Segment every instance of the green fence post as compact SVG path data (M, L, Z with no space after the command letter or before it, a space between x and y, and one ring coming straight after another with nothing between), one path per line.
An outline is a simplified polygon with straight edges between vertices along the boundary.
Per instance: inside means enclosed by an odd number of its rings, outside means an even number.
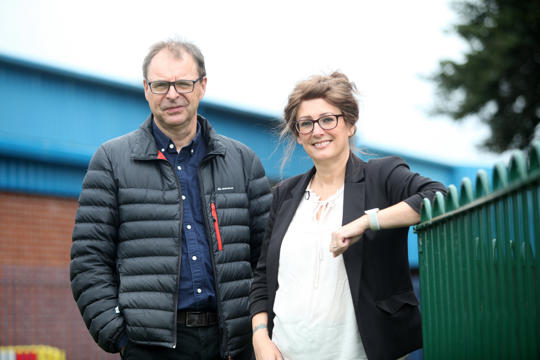
M473 294L471 276L473 272L472 267L471 239L467 236L470 234L470 224L469 226L470 217L465 213L460 216L459 227L460 246L463 254L463 269L461 275L462 282L464 287L462 298L465 304L462 310L464 321L464 327L463 336L465 336L464 343L464 350L465 354L464 358L471 358L470 355L472 352L472 341L474 334L474 321L473 323L474 303L471 294ZM460 189L460 206L463 206L473 201L474 196L470 179L464 177Z
M513 192L511 196L512 202L512 235L514 241L516 278L518 302L517 312L519 321L518 326L518 336L520 355L527 360L531 355L529 351L530 344L528 338L526 321L527 311L526 307L525 270L525 266L521 250L523 245L523 216L522 209L523 199L522 192ZM520 152L515 152L510 159L509 172L509 184L517 182L526 178L526 167L525 160Z
M446 290L446 262L444 256L444 245L446 240L444 237L444 223L434 229L436 241L431 241L431 246L434 250L432 259L433 267L438 275L434 277L434 286L435 290L437 311L433 314L438 332L437 340L435 349L437 356L443 360L448 354L447 346L449 334L448 335L446 302L448 298L448 294ZM445 211L445 203L443 193L436 192L433 208L433 216L435 217L443 215Z
M510 359L516 350L515 341L515 334L511 331L512 329L509 325L513 315L510 315L508 310L511 306L509 300L509 294L508 287L511 282L509 267L507 269L509 250L505 249L505 244L508 244L508 239L506 235L506 228L504 225L504 218L505 214L504 207L504 200L496 199L493 204L494 210L493 220L495 227L495 244L497 264L493 271L498 271L498 280L497 284L498 290L498 297L500 301L499 312L499 321L497 325L498 336L496 341L500 344L499 355L499 359ZM502 191L508 184L507 168L501 163L497 163L494 167L493 172L493 192Z
M489 289L487 285L486 257L485 240L485 231L483 218L484 214L484 206L482 205L474 213L473 229L475 250L474 254L476 273L475 301L477 316L477 331L476 336L478 340L475 343L477 352L472 357L481 358L489 341L488 339L490 331L490 318L484 294L488 293ZM475 184L476 198L480 198L486 196L489 192L489 185L487 173L483 170L478 170ZM487 351L490 352L489 348Z
M460 261L462 257L460 255L461 249L459 245L458 225L459 217L453 217L448 219L448 233L447 244L449 272L450 278L448 283L450 288L450 296L448 301L450 318L449 324L451 332L450 348L454 357L462 358L465 354L463 326L464 321L463 318L464 314L460 311L464 306L463 298L461 290L462 286L461 266ZM450 185L445 199L446 207L446 212L450 212L459 208L459 202L457 190L454 185Z
M432 296L430 290L431 272L431 265L429 262L429 255L430 253L427 248L431 240L429 237L429 229L422 232L418 232L418 244L420 276L420 284L421 306L422 316L424 357L429 358L432 347L431 341L433 332L433 327L431 323L431 318L430 314L434 311L432 304ZM426 197L423 201L421 211L421 223L429 222L432 218L431 202ZM417 231L417 227L415 227L415 231Z

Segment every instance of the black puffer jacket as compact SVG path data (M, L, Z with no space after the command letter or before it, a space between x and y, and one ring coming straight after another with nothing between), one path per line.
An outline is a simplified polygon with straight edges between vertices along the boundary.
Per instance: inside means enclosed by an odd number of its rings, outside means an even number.
M73 294L89 331L100 347L109 352L117 352L118 341L126 334L131 341L143 344L176 347L176 314L181 253L181 229L182 219L181 192L175 172L166 160L158 159L158 152L151 130L151 116L138 130L105 143L98 149L90 163L83 185L76 216L71 253L71 283ZM251 332L248 308L248 296L253 270L257 261L271 202L270 188L260 161L251 150L239 142L217 134L204 118L199 117L207 147L207 153L198 170L200 191L216 284L222 355L235 357L250 342ZM219 244L213 220L212 205L216 207L221 240Z

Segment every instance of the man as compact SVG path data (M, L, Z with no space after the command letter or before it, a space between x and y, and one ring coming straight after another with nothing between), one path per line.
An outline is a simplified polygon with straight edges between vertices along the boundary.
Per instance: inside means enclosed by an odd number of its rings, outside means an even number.
M89 331L100 347L109 352L121 352L124 359L249 359L251 352L251 331L247 301L252 274L258 258L271 200L270 188L260 161L250 149L235 140L216 134L206 119L196 113L205 92L207 81L203 57L199 49L192 44L178 41L159 42L151 48L143 63L145 97L152 113L138 130L107 142L98 149L90 163L83 185L76 217L71 254L71 283L74 296Z

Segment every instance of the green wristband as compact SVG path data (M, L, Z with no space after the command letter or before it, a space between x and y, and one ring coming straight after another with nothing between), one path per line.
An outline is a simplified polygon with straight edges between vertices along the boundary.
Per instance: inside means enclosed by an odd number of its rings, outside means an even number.
M267 328L267 324L263 323L261 323L259 324L252 329L253 334L258 330L262 329L266 329Z

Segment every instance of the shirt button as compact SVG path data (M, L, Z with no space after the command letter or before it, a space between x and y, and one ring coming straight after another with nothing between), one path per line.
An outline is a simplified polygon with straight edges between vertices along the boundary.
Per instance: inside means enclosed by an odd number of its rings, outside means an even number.
M174 148L174 144L169 144L169 148L172 149Z
M162 147L161 152L165 152L165 148L163 148Z
M202 291L199 287L197 290L197 294L198 292L199 294L203 292Z
M191 154L195 153L194 152L193 148L192 150L191 148Z
M186 227L189 231L191 229L191 225L188 224Z
M192 260L195 261L197 260L197 257L196 256L192 256Z
M182 200L185 200L187 198L185 197L187 196L183 195L181 196Z
M177 166L178 171L179 170L182 170L182 167L181 166Z

